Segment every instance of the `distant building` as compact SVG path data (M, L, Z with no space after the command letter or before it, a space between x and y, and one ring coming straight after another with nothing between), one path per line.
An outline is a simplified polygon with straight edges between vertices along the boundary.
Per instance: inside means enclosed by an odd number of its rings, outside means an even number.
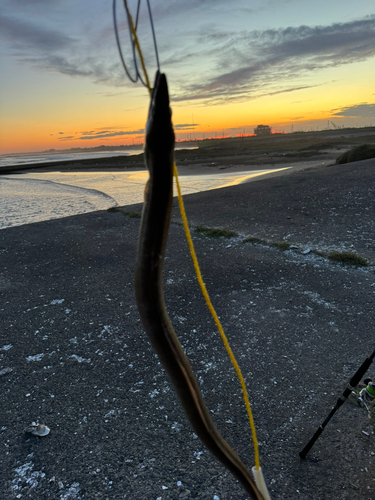
M271 127L267 125L258 125L254 130L254 134L258 136L259 135L270 135L271 133Z

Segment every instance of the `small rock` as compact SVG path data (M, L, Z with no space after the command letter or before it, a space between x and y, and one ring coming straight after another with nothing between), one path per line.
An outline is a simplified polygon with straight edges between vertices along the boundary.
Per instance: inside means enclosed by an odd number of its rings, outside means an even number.
M1 370L0 371L0 376L6 375L7 374L13 371L13 369L9 367L7 367Z
M311 249L307 248L309 249L307 249L301 253L304 255L306 255L310 253L311 251Z
M217 473L219 472L215 469L209 468L211 469L207 469L207 472L213 475L219 474Z
M184 491L180 493L179 498L185 498L189 496L190 494L190 490L187 489L185 490Z

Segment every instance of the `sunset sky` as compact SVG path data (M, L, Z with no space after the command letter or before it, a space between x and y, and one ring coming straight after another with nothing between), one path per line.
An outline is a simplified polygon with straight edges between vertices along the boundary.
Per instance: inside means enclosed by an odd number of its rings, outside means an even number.
M336 126L358 126L375 125L375 20L373 0L238 0L150 0L158 45L161 70L167 75L177 139L249 134L257 124L269 124L274 131L313 130ZM142 142L149 101L148 91L139 83L135 84L128 80L121 64L115 40L112 16L112 0L0 0L0 153L127 144ZM143 0L138 31L149 74L153 78L156 67L149 21L146 15L146 4ZM123 51L129 64L131 51L122 3L117 1ZM137 2L129 1L130 9L135 12Z

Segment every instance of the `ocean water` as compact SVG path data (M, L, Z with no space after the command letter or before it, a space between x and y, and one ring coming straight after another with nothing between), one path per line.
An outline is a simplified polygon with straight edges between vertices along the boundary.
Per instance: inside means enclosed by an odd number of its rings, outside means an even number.
M107 158L119 156L128 156L137 155L143 153L143 148L136 149L103 151L96 151L92 152L88 151L79 152L59 151L51 152L19 153L0 155L0 167L4 166L27 165L50 162L71 161L76 161L88 159L94 159ZM175 149L199 149L196 147L188 147L177 143Z
M142 202L144 195L144 189L149 173L145 171L108 172L62 172L29 173L0 176L0 229L95 211ZM233 173L227 172L212 174L179 176L183 195L186 194L220 188L245 182L252 177L262 175L270 170L258 170Z
M71 161L77 161L86 159L105 158L120 156L126 156L139 154L143 152L143 149L135 150L136 149L125 151L124 150L105 152L84 152L80 153L74 152L70 153L66 152L60 152L53 153L47 152L35 153L0 155L0 167L3 166L28 165L50 162Z

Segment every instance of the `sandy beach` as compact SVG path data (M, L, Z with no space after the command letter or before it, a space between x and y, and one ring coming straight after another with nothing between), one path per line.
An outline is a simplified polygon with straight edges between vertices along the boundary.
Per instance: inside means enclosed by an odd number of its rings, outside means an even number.
M204 279L245 378L253 409L265 477L273 500L373 499L375 495L375 435L365 410L345 402L304 461L298 454L329 412L352 375L374 348L375 272L375 160L368 160L345 165L333 165L336 158L353 138L344 145L331 140L304 153L299 149L274 148L273 154L240 150L177 153L180 173L231 170L293 167L240 185L186 196L185 205ZM247 496L229 473L207 451L193 433L142 328L134 300L133 280L141 203L112 211L103 211L0 230L1 278L0 382L2 386L1 426L3 453L0 457L0 497L6 499L164 499L245 500ZM196 282L175 201L165 266L165 294L169 315L200 382L202 392L218 428L248 466L253 467L253 448L239 385ZM329 257L332 252L355 252L368 265L346 265ZM198 227L231 229L233 237L215 239L194 230ZM49 426L50 434L37 438L24 431L34 420ZM116 159L104 165L61 165L57 168L114 168ZM131 167L145 168L139 157Z

